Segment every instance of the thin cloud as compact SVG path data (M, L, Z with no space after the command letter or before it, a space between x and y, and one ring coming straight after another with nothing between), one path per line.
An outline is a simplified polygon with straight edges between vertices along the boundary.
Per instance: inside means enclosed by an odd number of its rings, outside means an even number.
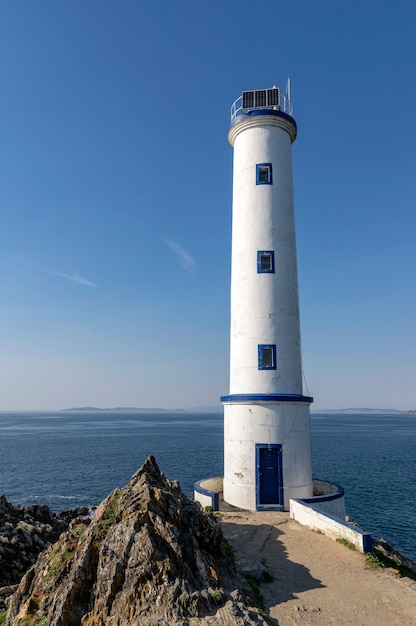
M17 308L10 306L6 305L2 305L1 308L2 310L6 310L15 313L20 314L21 312L21 310Z
M87 286L96 286L96 284L80 276L76 273L72 274L68 274L56 271L40 268L36 268L43 272L58 276L64 278L73 282Z
M191 255L187 252L178 244L174 241L168 238L162 237L162 239L166 244L178 257L184 269L190 273L195 273L197 266L195 261Z

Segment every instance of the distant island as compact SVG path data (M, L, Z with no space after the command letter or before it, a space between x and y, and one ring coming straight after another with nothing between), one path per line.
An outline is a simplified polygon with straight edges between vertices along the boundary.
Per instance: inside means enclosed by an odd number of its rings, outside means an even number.
M165 412L173 413L217 413L222 412L223 408L222 406L207 406L193 407L185 409L181 408L170 409L156 408L130 407L98 408L100 407L87 406L89 407L76 407L61 409L61 412L106 412L129 413L167 413Z
M222 413L223 409L221 404L216 406L204 406L185 408L163 409L165 408L125 407L101 408L92 406L82 407L74 407L61 409L61 412L88 413L96 412L119 413L186 413L203 414ZM369 408L364 408L325 409L317 410L311 410L311 414L333 414L352 415L357 414L380 415L408 414L411 415L416 414L416 410L407 410L387 409Z
M169 411L170 412L184 412L184 409L174 409L152 408L125 407L103 408L88 406L90 407L76 407L61 409L62 412L123 412L127 413L132 412L136 413L139 412L157 412L157 413Z
M326 409L311 411L311 413L315 413L342 414L366 414L383 415L387 415L409 413L416 413L416 411L408 411L393 409L386 409L364 408L348 408L344 409Z

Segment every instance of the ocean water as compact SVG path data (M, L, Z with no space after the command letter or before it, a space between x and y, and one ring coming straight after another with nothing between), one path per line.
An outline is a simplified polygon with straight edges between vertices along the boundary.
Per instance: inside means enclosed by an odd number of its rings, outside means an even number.
M0 493L15 504L45 503L55 512L81 506L95 506L115 488L124 486L150 453L154 455L161 469L168 478L179 480L185 493L192 497L194 482L199 479L223 474L223 414L193 414L185 412L144 413L107 412L0 413ZM338 483L345 488L347 514L376 538L382 537L411 559L416 560L416 415L379 415L312 414L313 475L317 478Z

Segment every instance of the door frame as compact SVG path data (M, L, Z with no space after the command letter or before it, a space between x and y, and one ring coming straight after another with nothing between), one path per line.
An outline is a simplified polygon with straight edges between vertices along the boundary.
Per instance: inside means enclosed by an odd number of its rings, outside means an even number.
M255 443L256 453L255 457L256 467L256 510L283 510L284 506L283 472L282 457L282 444L263 444ZM279 503L263 504L260 501L260 455L262 449L278 449L278 485Z

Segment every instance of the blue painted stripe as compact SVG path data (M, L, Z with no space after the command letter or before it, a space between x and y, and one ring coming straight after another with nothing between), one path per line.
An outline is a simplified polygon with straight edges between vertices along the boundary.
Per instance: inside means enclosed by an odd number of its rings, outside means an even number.
M225 403L252 402L289 402L312 403L314 398L296 394L232 394L220 397L221 402Z
M325 495L319 496L315 496L308 498L303 498L299 499L301 502L310 504L324 502L338 499L344 497L344 488L341 486L334 483L330 483L337 488L337 491Z
M363 551L367 553L368 552L372 552L373 548L373 540L371 534L367 532L368 533L363 534Z
M255 109L240 113L231 123L230 128L243 120L244 118L264 115L268 115L272 116L281 117L289 121L294 127L297 132L297 125L293 117L292 117L285 112L267 108L263 109L259 109Z
M208 479L203 479L194 483L194 491L201 494L211 498L212 506L214 511L219 511L219 493L205 488L201 486L201 482L204 482Z

